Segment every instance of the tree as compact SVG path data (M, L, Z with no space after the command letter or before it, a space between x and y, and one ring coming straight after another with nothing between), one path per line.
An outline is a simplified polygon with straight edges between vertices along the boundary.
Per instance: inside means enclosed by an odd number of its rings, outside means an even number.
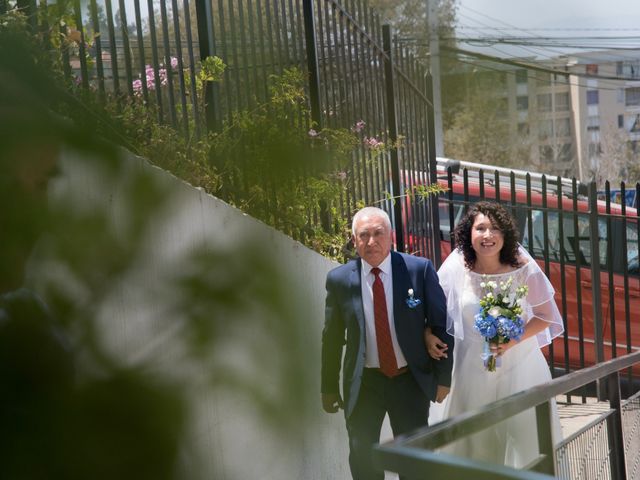
M492 90L492 85L498 83L494 75L473 78L474 84L465 86L465 90L459 91L455 101L449 104L449 119L445 126L445 141L447 156L452 158L491 165L516 167L513 161L515 151L521 150L530 150L526 140L519 142L510 142L510 125L506 115L506 98Z

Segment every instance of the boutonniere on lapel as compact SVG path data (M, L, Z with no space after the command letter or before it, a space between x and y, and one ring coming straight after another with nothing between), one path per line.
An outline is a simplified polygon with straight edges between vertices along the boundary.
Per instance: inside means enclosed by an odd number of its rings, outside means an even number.
M414 290L410 288L409 290L408 288L408 296L406 299L406 304L407 304L409 308L413 309L417 307L417 306L421 304L421 300L417 298L414 298Z

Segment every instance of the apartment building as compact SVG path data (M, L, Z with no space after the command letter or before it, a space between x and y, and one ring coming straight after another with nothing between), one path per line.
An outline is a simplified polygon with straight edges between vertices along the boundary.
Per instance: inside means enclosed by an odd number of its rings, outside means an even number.
M531 58L517 59L518 63L540 65L542 69L525 69L513 65L493 64L481 74L494 79L490 84L495 91L490 94L500 98L499 109L508 117L510 138L504 140L517 147L513 154L529 158L519 158L517 163L530 165L530 169L551 175L574 176L583 181L594 179L625 179L628 166L633 163L640 163L640 54L640 50L586 52L553 58L544 62ZM468 66L453 75L469 75ZM480 69L476 68L474 75L478 77ZM555 75L551 70L560 72Z

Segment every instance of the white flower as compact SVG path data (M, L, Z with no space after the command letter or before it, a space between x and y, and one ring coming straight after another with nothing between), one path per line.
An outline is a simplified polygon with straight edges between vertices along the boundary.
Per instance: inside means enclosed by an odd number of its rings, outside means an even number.
M414 291L411 287L409 290L408 288L408 293L409 297L413 297L414 293Z
M492 281L488 282L487 281L487 286L492 289L498 288L497 287L497 286L496 282Z
M493 307L488 311L489 315L490 315L495 318L499 316L501 311L500 308L496 307Z
M486 283L485 282L481 282L480 285L481 288L485 288L486 287Z

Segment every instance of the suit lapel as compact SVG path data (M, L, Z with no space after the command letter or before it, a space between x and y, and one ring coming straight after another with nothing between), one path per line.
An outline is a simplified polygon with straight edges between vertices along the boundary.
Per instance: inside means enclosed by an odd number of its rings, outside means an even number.
M402 256L395 252L391 252L393 295L393 304L394 320L396 331L402 323L401 319L406 310L404 307L410 284L409 274L405 263L402 258Z
M353 309L363 338L364 338L365 328L365 322L363 305L362 300L361 270L362 266L361 260L357 259L354 263L353 268L350 274L350 282L351 294L353 305Z

